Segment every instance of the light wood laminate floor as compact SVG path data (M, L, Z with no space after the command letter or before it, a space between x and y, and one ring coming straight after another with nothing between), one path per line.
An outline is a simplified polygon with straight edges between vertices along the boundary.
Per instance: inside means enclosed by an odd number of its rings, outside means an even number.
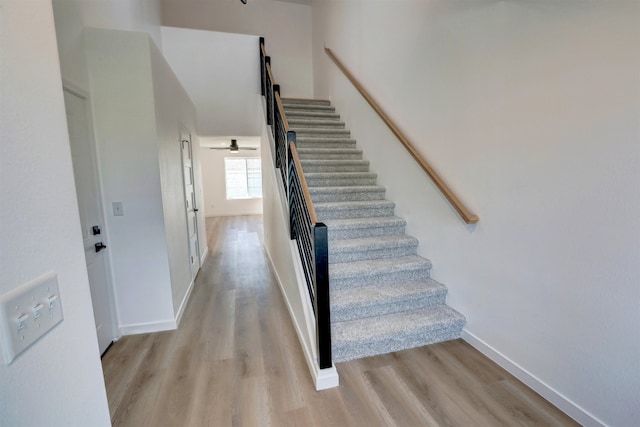
M338 364L340 387L319 392L315 391L290 318L262 245L262 216L207 218L207 232L210 255L198 276L190 301L178 330L124 337L108 351L102 362L113 426L446 426L568 426L577 424L505 371L461 340Z

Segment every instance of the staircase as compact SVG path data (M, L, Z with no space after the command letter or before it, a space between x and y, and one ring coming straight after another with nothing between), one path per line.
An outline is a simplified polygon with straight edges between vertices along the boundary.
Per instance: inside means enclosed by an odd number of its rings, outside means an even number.
M377 185L377 175L369 171L369 162L363 159L363 154L328 101L283 99L283 104L290 128L297 133L297 147L304 173L319 220L327 224L329 240L329 271L333 362L339 362L406 349L458 338L465 323L463 316L445 304L447 287L430 278L431 261L417 255L418 240L405 234L406 221L393 215L395 204L385 199L385 188Z

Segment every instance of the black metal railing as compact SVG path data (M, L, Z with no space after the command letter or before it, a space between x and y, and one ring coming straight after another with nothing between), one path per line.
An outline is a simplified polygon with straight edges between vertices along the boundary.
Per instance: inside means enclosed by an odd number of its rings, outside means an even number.
M264 38L260 38L260 62L261 90L266 102L266 120L273 134L275 149L275 167L279 169L281 178L289 209L291 240L295 239L300 257L310 300L314 311L316 326L316 342L320 369L330 368L332 364L328 264L328 234L326 225L318 221L301 165L296 146L296 133L290 130L280 95L280 86L275 84L270 65L270 57L266 55Z

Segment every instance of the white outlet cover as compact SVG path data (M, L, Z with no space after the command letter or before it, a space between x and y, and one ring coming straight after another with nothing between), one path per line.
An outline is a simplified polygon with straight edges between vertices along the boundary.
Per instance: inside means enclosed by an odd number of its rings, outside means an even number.
M63 320L62 303L58 288L57 273L49 272L5 294L0 296L0 335L6 364L10 364L22 353Z

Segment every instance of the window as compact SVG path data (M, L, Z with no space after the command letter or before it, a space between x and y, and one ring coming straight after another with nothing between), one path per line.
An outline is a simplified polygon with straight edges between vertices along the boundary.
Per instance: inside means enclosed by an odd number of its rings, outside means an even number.
M235 199L262 198L261 162L260 158L249 158L225 157L225 164L226 194L227 199Z

